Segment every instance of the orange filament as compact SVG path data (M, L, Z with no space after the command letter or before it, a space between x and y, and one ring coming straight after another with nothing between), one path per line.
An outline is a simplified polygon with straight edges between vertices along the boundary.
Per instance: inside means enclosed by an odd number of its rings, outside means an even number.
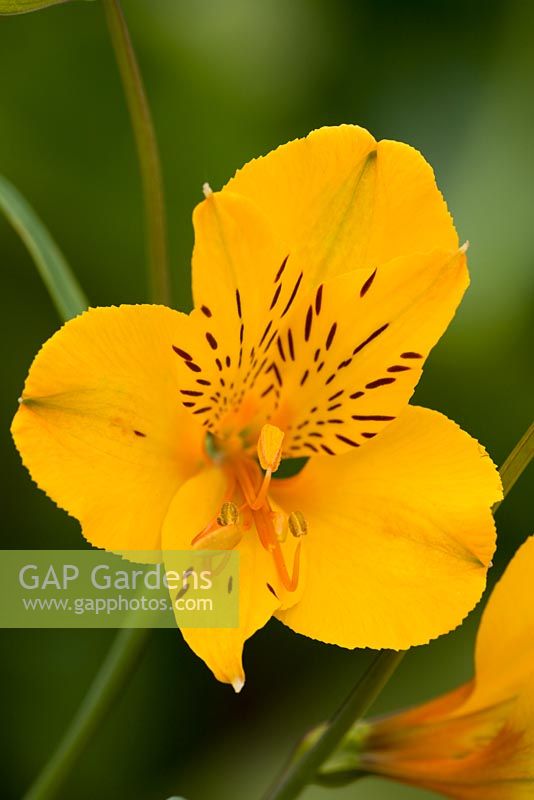
M258 467L250 460L237 460L235 465L237 480L245 496L245 500L251 511L262 546L272 554L276 569L281 582L286 590L292 592L297 588L299 578L301 542L299 542L295 551L291 576L286 566L275 524L275 515L271 509L267 495L271 477L271 470L266 471L259 492L255 491L252 473L257 477Z
M269 468L265 473L262 484L254 502L249 507L254 510L258 510L262 508L266 501L271 478L272 473Z
M199 542L219 528L219 525L215 516L205 527L191 540L191 545L194 546Z
M210 521L191 541L191 545L194 546L210 534L219 529L218 515L217 513ZM223 498L223 502L230 502L234 493L236 482L234 474L230 471L228 471L228 482L224 497Z

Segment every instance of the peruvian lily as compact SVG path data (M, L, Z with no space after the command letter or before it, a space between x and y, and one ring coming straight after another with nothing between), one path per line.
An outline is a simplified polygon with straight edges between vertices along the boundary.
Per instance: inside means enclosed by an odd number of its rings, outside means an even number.
M534 599L532 592L532 577L534 573L534 536L517 552L492 594L483 615L476 642L474 679L447 694L413 709L358 725L349 735L343 747L323 768L323 780L331 782L342 775L349 780L351 767L361 773L374 773L427 789L457 800L529 800L534 796Z
M246 165L219 193L205 186L205 199L194 212L193 292L196 309L187 315L163 306L143 305L92 309L68 323L43 346L30 370L13 427L15 442L33 478L59 505L80 520L85 537L95 546L112 550L237 549L240 557L240 626L234 629L184 629L185 640L221 680L241 689L243 642L274 615L297 632L346 647L404 648L425 642L457 626L482 595L496 540L490 506L501 497L500 479L484 448L440 413L408 405L428 354L447 327L468 284L465 253L428 164L415 149L392 141L378 142L361 127L323 128ZM300 473L286 480L274 477L282 459L308 459Z

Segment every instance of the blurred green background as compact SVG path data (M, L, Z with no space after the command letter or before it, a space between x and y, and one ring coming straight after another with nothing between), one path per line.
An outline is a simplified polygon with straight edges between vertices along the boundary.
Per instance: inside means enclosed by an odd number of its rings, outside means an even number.
M529 424L532 392L533 217L534 141L534 4L504 0L430 2L421 0L123 0L145 78L160 142L167 194L175 301L180 308L190 305L191 213L206 179L218 189L244 161L321 125L354 122L369 128L377 138L403 139L419 148L432 163L463 238L470 240L471 289L450 330L432 354L415 400L450 415L487 446L499 464ZM295 738L334 709L369 660L369 653L345 651L298 637L273 620L246 648L247 685L241 696L218 684L173 631L156 631L139 671L62 793L61 798L160 800L177 793L191 800L247 800L257 798ZM146 297L140 187L131 133L101 8L98 2L65 4L39 13L0 19L0 170L26 195L59 241L94 306L141 301ZM112 639L110 631L5 631L0 634L1 796L6 800L20 797L68 723ZM27 369L40 345L60 324L30 258L14 232L0 218L1 308L4 388L1 399L3 547L84 547L78 525L35 489L19 461L8 431ZM459 631L410 653L376 707L390 710L425 699L470 676L476 611ZM528 517L528 480L525 476L498 513L500 541L493 581L520 542L533 531ZM414 800L432 795L374 779L340 790L308 789L304 800L356 798Z

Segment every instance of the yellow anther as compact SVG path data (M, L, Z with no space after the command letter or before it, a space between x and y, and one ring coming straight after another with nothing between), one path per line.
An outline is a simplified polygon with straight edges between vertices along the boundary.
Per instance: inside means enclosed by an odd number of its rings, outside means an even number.
M228 501L223 503L219 514L217 518L217 522L219 526L223 527L236 524L238 520L239 516L238 508L235 503Z
M288 520L288 526L291 533L294 537L300 537L307 534L308 528L306 520L302 512L298 511L294 511L290 513Z
M257 448L258 458L262 469L272 473L278 469L280 463L282 452L282 444L284 437L284 433L276 426L269 424L265 424L262 428L258 442Z

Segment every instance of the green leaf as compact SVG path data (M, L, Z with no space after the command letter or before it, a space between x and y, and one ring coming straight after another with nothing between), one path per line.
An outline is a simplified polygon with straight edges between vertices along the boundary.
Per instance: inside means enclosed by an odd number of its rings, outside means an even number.
M6 15L21 14L39 10L51 6L67 2L70 0L0 0L0 15Z
M89 305L79 285L63 255L47 230L22 195L6 178L0 175L0 208L14 228L19 234L29 251L57 309L64 320L70 319L84 311Z

